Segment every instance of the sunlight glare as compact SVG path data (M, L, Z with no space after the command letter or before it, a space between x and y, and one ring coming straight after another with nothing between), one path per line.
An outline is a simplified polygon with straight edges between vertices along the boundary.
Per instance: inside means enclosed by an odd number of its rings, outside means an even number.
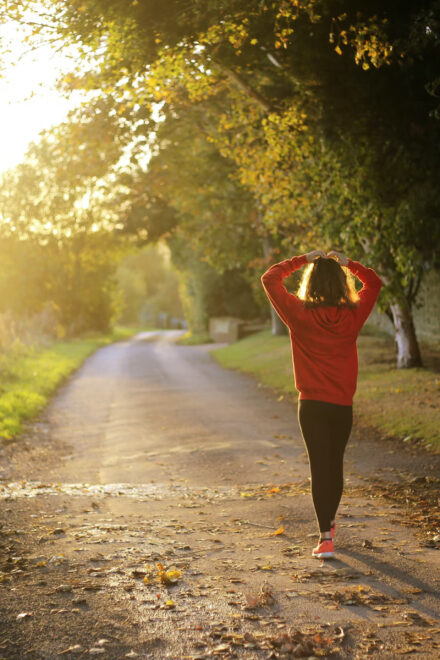
M15 25L0 26L0 41L10 46L11 52L4 64L0 80L0 173L16 165L22 160L30 142L37 140L40 132L64 120L69 110L73 109L79 101L75 94L66 99L55 87L55 83L61 72L71 66L72 52L55 53L50 46L41 46L33 51L29 51L29 45L24 42L22 32Z

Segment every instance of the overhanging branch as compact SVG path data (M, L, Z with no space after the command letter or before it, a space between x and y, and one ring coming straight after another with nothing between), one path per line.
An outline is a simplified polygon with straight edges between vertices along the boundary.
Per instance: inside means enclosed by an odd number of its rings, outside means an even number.
M270 112L275 110L274 106L264 97L258 92L238 73L217 60L211 58L212 63L221 70L222 73L227 76L232 83L241 91L249 97L256 103L266 112Z

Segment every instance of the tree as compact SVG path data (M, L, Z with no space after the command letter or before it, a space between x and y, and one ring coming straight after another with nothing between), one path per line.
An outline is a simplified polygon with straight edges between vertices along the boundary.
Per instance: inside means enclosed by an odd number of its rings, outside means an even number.
M165 246L149 246L131 252L124 257L118 267L117 273L118 289L121 300L119 320L123 323L138 324L148 315L150 322L156 323L158 314L166 314L172 317L182 318L182 305L178 291L179 287L179 282L177 274L171 266Z
M206 332L209 315L232 314L245 318L259 315L260 310L254 299L251 284L260 274L251 263L262 250L261 229L257 220L252 196L234 179L235 169L206 138L206 117L195 108L185 109L174 107L173 117L165 122L160 122L154 134L153 153L147 169L136 169L129 178L122 174L118 196L119 218L129 232L146 231L146 240L166 239L171 250L173 262L179 268L186 291L183 295L187 317L192 328L199 332Z
M109 136L112 131L112 119L99 113L91 119L76 123L73 118L52 130L44 133L39 142L31 145L23 163L4 174L0 194L0 234L3 251L13 250L19 258L3 276L3 286L14 291L14 297L6 296L3 303L22 314L41 308L47 300L53 301L60 310L61 320L69 333L76 333L86 329L107 330L115 313L114 300L114 277L115 265L122 248L110 231L116 220L108 213L104 213L101 204L101 176L108 173L109 165L117 162L122 152L122 143Z
M199 106L217 120L208 127L211 141L235 167L237 179L251 194L257 208L263 208L263 222L273 237L301 246L314 240L333 240L343 217L343 232L338 247L362 250L359 255L374 261L385 277L399 347L398 366L418 364L417 343L411 324L411 308L423 268L438 262L436 171L439 136L437 116L439 0L415 3L309 0L264 3L254 0L246 4L231 0L185 3L169 0L153 11L152 2L122 4L115 0L104 3L94 0L71 1L64 3L51 30L66 40L78 40L93 57L93 65L86 73L84 62L66 84L104 90L137 112L137 105L152 109L157 101L167 122L177 107ZM422 203L417 195L420 170L427 172ZM378 226L387 240L376 241Z

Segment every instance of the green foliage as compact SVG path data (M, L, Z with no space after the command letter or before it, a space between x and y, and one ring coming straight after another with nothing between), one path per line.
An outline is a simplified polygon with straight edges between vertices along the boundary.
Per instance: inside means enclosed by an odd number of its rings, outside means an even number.
M114 274L120 250L109 232L101 232L85 233L67 238L61 244L54 238L47 239L44 245L30 239L21 239L10 236L0 240L0 255L3 266L0 276L0 311L10 310L15 316L24 320L39 312L51 303L57 313L57 322L60 326L59 334L66 333L72 335L87 330L108 331L116 313L115 283Z
M208 333L195 334L189 331L180 339L179 339L178 343L184 345L198 345L203 344L212 343L212 339L210 337Z
M385 280L384 306L395 300L411 309L424 271L439 262L439 204L437 174L439 168L438 77L439 0L408 3L335 0L249 1L245 6L235 0L184 3L174 0L122 3L118 0L69 0L62 4L46 0L44 26L27 27L35 37L47 34L79 44L83 59L63 84L65 88L96 91L94 122L101 132L95 156L77 160L69 147L90 137L88 119L68 134L67 152L73 156L74 186L95 171L102 174L115 163L129 133L133 140L133 167L118 178L118 186L109 206L124 231L142 240L166 237L174 247L172 256L178 260L181 245L189 242L194 257L204 263L190 271L188 259L183 267L188 300L196 301L191 324L204 326L215 278L206 263L219 273L237 267L248 279L255 278L260 242L268 237L286 256L309 249L314 244L341 249L375 266ZM153 154L147 172L136 164L143 145L149 143ZM57 169L57 184L63 189L67 168ZM25 21L25 16L14 3L8 13ZM160 103L161 121L154 120L157 110Z
M149 246L126 255L118 266L117 275L117 290L120 301L119 322L124 323L139 323L140 319L149 317L153 323L159 313L165 313L172 317L181 318L183 314L181 301L179 295L179 282L177 274L170 264L168 252L164 246L160 247Z
M216 316L232 316L242 318L252 318L259 315L260 309L254 298L250 284L243 276L241 269L225 269L220 273L211 266L201 253L196 251L186 240L184 236L176 234L170 243L173 260L179 272L181 284L181 297L184 311L184 315L191 333L197 335L204 335L208 329L209 318Z
M351 145L368 138L371 166L384 161L383 143L386 138L393 163L400 143L413 122L426 123L436 101L423 90L426 81L420 61L432 54L432 39L426 30L424 39L420 29L424 21L435 35L435 1L423 3L417 11L390 3L348 3L305 0L293 3L248 3L246 10L233 1L221 4L223 21L219 22L219 5L215 1L183 7L174 0L163 3L163 13L143 2L122 7L116 0L105 3L105 8L94 0L87 0L78 7L75 2L66 3L57 17L60 34L77 38L92 49L94 59L99 45L101 71L95 74L95 86L117 99L127 98L127 85L131 84L128 104L161 102L169 127L183 107L195 126L201 127L200 119L187 109L201 104L213 121L202 123L207 136L236 167L238 180L251 191L253 199L263 204L265 224L274 232L294 232L296 240L310 241L320 237L314 227L334 217L334 208L352 200L356 203L361 181L366 175L373 197L382 203L384 173L367 170L352 184L334 175L330 160L342 158L342 174L352 172L353 156ZM417 167L415 162L404 172L394 171L393 181L403 184ZM331 205L318 194L325 188L332 189ZM425 134L424 145L429 146L433 137ZM165 181L176 181L171 172ZM417 43L419 60L413 56ZM405 153L413 153L412 143ZM148 65L148 76L141 74ZM398 197L399 184L393 190Z
M10 309L15 315L25 317L37 312L50 301L59 311L59 321L67 334L75 334L88 329L108 331L115 315L115 270L123 246L117 235L110 233L117 223L115 217L104 206L105 182L101 177L109 172L122 155L123 143L122 131L116 131L119 124L113 115L104 113L104 106L98 103L81 118L74 114L63 124L43 133L39 142L31 145L23 163L3 175L0 193L0 255L3 265L0 281L0 310Z
M155 150L147 171L139 170L128 177L121 175L120 186L121 219L128 231L138 233L142 229L147 231L147 238L163 237L170 247L174 264L178 268L185 316L191 327L199 332L206 329L209 316L222 313L240 316L258 315L259 311L248 283L242 276L246 272L251 280L260 275L251 264L257 252L262 251L260 233L262 227L258 225L253 198L233 179L234 170L231 165L207 139L204 127L211 119L192 109L177 112L166 122L158 123L154 142ZM175 219L171 225L166 222L167 217Z
M13 233L21 238L32 238L43 244L47 238L56 236L58 242L86 231L96 231L104 226L108 229L116 222L107 209L106 215L102 210L102 198L106 191L104 176L109 174L121 157L128 136L121 121L112 111L112 103L97 101L82 112L78 110L71 112L67 120L54 128L42 132L38 141L31 144L22 163L3 174L0 198L0 211L3 222L2 233L9 235Z

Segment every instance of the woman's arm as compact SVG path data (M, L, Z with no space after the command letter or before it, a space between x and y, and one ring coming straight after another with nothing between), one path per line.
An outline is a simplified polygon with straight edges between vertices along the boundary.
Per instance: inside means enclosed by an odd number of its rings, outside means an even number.
M297 270L317 256L322 256L325 254L321 251L313 251L313 252L282 261L272 266L265 272L261 278L262 284L266 294L275 310L285 324L289 327L289 320L296 316L302 304L300 300L294 295L288 292L282 281L293 272Z

